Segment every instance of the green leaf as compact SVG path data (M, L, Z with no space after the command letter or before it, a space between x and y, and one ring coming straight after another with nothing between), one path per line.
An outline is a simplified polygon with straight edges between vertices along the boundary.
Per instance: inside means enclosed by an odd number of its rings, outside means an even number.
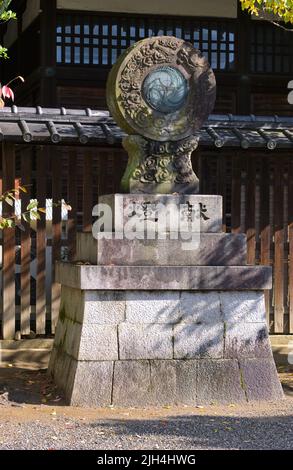
M30 216L31 220L35 221L36 220L40 220L41 218L40 214L39 213L35 211L31 211L30 214Z
M31 218L29 213L26 213L22 214L23 219L28 223L32 222L31 221Z
M27 207L26 210L30 211L34 209L37 209L38 203L38 201L31 201Z
M5 202L11 206L15 205L14 204L14 200L10 197L6 196L8 197L5 197Z
M7 219L7 227L9 228L13 228L15 225L14 221L10 219Z

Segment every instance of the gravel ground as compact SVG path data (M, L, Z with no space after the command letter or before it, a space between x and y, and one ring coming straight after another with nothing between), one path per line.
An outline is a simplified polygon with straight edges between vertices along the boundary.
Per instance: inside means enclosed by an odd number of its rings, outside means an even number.
M212 405L204 407L168 407L145 409L90 409L66 407L55 389L43 372L8 369L0 369L0 449L107 449L128 450L132 449L153 450L164 449L168 450L209 449L293 449L293 374L283 369L280 375L287 398L277 403L239 405L229 404L225 406Z

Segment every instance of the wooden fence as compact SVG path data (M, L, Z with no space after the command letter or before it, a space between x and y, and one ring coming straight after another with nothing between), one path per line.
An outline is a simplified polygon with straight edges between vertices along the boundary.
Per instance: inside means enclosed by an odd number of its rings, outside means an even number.
M22 194L20 203L25 207L30 199L37 198L41 207L49 201L58 202L63 199L72 206L72 211L64 215L61 206L53 208L51 217L45 216L34 225L25 224L25 230L7 229L1 234L2 256L2 307L1 314L2 338L13 338L17 330L25 336L32 330L38 335L54 335L59 308L60 286L52 282L54 261L62 258L71 260L74 256L76 231L90 231L92 222L91 210L100 195L119 191L119 183L128 158L121 148L51 147L16 146L6 143L2 149L1 183L3 191L22 185L28 185L28 194ZM272 333L293 333L293 160L288 151L268 151L221 149L196 152L193 158L195 168L201 180L201 193L223 195L224 205L223 229L229 232L246 232L248 239L248 263L272 265L274 269L274 288L266 297L268 322ZM2 206L3 213L11 212L11 207Z

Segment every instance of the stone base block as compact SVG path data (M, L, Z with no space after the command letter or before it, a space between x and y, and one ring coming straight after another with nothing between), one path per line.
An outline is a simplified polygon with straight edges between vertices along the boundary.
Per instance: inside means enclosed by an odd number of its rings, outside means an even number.
M92 233L77 233L77 246L76 261L88 262L99 265L152 266L168 266L172 265L181 266L203 265L214 266L240 266L246 264L247 253L246 234L206 233L199 233L189 234L185 240L176 235L179 239L170 239L169 234L165 234L167 239L139 239L129 240L125 238L120 240L114 238L114 233L112 239L104 239L98 240L94 239Z
M158 406L166 404L234 403L258 400L276 400L283 397L272 354L265 319L264 293L260 291L236 292L211 291L206 292L178 291L122 291L118 292L82 290L63 286L60 313L49 370L59 388L63 391L69 404L86 406Z
M228 234L224 233L220 234L202 233L189 238L185 241L168 239L164 240L105 240L99 240L97 244L97 264L102 265L134 265L141 266L145 265L188 266L200 265L215 266L238 266L245 265L247 256L246 237L244 234Z
M51 363L50 372L56 384L62 389L68 404L76 406L101 407L113 405L119 407L129 406L134 407L140 407L170 405L191 405L241 403L256 401L276 401L284 398L281 386L278 380L274 363L270 360L261 360L250 359L242 362L234 359L168 360L130 360L108 361L77 361L69 356L59 353Z
M200 232L222 232L222 196L214 195L160 194L111 194L99 196L99 203L107 205L111 210L112 218L107 225L117 232L123 232L127 223L135 224L148 220L152 222L157 219L163 207L169 215L166 230L170 232L177 231L178 226L176 221L180 218L179 211L181 211L189 217L194 215L199 221L199 228Z
M200 291L207 290L211 291L218 290L253 290L272 289L272 272L271 267L267 266L156 266L101 266L73 264L65 262L56 262L55 281L69 287L78 288L82 290L108 290L113 291L136 290L142 291L151 290L164 291L169 290Z

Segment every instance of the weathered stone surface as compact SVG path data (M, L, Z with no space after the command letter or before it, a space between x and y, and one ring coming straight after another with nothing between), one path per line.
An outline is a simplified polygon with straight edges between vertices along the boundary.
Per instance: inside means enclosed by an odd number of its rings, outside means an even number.
M228 358L254 357L265 358L271 358L272 354L267 327L265 323L256 323L241 321L237 322L237 319L235 324L229 323L226 324L225 345L225 351L224 356Z
M70 403L75 406L99 407L111 405L112 384L113 376L113 361L88 362L78 361L72 395Z
M69 319L65 318L64 324L64 328L63 341L64 342L63 347L64 352L76 359L79 357L79 352L80 342L82 335L82 325L79 323L74 323Z
M169 231L177 231L177 227L178 213L181 205L188 205L188 211L191 206L197 210L200 203L206 218L200 217L200 232L222 232L222 197L211 195L186 195L138 194L133 195L129 194L113 194L109 195L104 195L99 197L99 203L106 204L111 208L113 217L111 223L112 229L118 232L123 232L126 223L140 221L144 218L145 203L150 208L158 207L158 204L162 204L170 211L170 215L166 230Z
M271 273L271 268L267 266L157 266L108 266L74 265L69 263L57 262L55 278L56 282L75 288L83 290L231 290L255 290L270 289L272 284Z
M272 356L264 317L263 292L180 291L140 290L113 291L63 288L60 315L49 370L59 388L63 391L69 403L87 406L107 406L112 403L117 406L143 406L173 404L229 403L256 400L273 400L283 396ZM113 362L115 371L113 376Z
M220 295L221 307L223 314L224 321L236 324L239 322L252 322L256 323L261 322L266 323L266 313L264 297L264 292L257 292L251 291L249 292L221 292Z
M180 318L180 292L164 292L156 291L146 292L126 291L126 322L131 323L176 323Z
M74 257L74 261L79 262L89 262L92 264L97 264L97 240L93 236L92 232L77 232L76 237L76 252Z
M113 406L146 406L150 401L151 390L150 375L150 366L149 361L145 360L143 361L119 361L115 363L114 371L113 394Z
M79 348L82 326L80 323L73 322L72 320L65 317L66 318L60 318L57 324L55 337L54 340L54 347L58 348L72 357L77 358L78 356Z
M171 404L177 402L177 361L159 360L151 360L150 363L151 391L150 399L154 404L161 405Z
M56 328L54 340L54 345L57 346L64 342L64 335L66 326L65 322L65 318L64 317L61 321L60 317L59 317Z
M84 296L83 295L77 287L77 289L68 287L63 284L62 287L61 299L60 310L60 319L67 318L73 320L71 321L82 323L83 319Z
M61 348L54 348L51 355L48 371L49 374L53 379L59 390L63 392L67 402L70 403L74 386L75 377L76 373L77 361L70 356L65 353Z
M111 291L85 291L84 296L84 323L93 324L117 324L125 320L126 301L125 298L126 294L125 292Z
M220 297L218 292L186 292L182 291L181 296L180 309L182 321L186 323L190 322L194 323L213 324L223 320L222 319L220 308Z
M153 194L171 194L175 193L196 194L199 192L199 181L192 168L191 159L192 152L198 147L199 137L194 135L188 137L182 141L174 142L174 134L172 137L173 142L170 142L164 146L164 150L159 150L158 143L144 138L140 135L131 134L123 138L122 143L123 147L127 152L129 156L128 164L121 182L121 188L125 193L138 194L136 193ZM164 165L164 175L162 178L162 165ZM164 119L163 114L159 117ZM167 158L168 165L165 164ZM168 126L170 126L170 120Z
M244 388L241 382L241 378L238 363L237 361L232 359L220 360L209 360L203 359L198 362L197 385L197 399L199 404L222 403L237 403L246 401Z
M172 404L181 404L196 405L196 387L197 365L197 361L193 360L150 360L151 380L151 394L150 401L157 405Z
M270 359L260 359L240 359L240 367L242 376L242 380L244 385L248 401L255 401L276 400L284 398L284 396L280 382L277 373L275 364L272 358Z
M125 238L121 240L113 239L103 239L98 241L97 259L94 264L105 265L135 265L139 266L148 265L178 265L182 266L189 265L207 265L212 266L231 265L238 266L246 264L246 236L243 234L223 234L204 233L188 238L184 242L179 238L174 240L166 238L166 240L160 239L151 240L147 239L139 239L129 240Z
M172 325L164 324L152 324L138 325L127 323L121 323L118 328L119 345L120 359L170 359L173 357L172 336Z
M88 361L109 361L118 359L118 349L117 330L117 326L113 325L83 324L78 357L78 359Z
M197 367L198 361L194 360L180 360L174 361L176 364L176 402L179 404L196 405L197 401L197 396L196 398L197 390Z
M161 35L160 37L151 37L143 39L127 48L112 67L107 80L106 95L108 107L118 126L130 135L140 135L154 143L154 159L164 155L168 156L174 141L180 144L186 137L196 135L203 124L207 119L214 106L216 95L216 82L214 74L207 60L194 45L181 38ZM156 166L156 162L151 162L144 171L140 171L140 166L135 173L137 179L143 183L154 183L154 193L161 182L169 179L169 159L159 166L161 170L156 179L152 172ZM177 96L172 102L167 100L170 96L170 88L164 87L165 83L162 79L160 88L156 88L158 77L158 64L163 67L168 79L168 85L179 94L181 101ZM179 183L185 180L180 172L183 166L185 179L190 177L190 168L178 164L177 177ZM137 164L137 158L130 162L124 178L129 179ZM130 188L125 184L124 188L128 192L132 192ZM197 72L199 62L202 73ZM145 192L145 188L141 187L139 192ZM184 76L188 81L188 87L185 81ZM135 77L135 86L132 84ZM161 69L159 77L162 77ZM135 91L135 99L132 98ZM159 92L153 94L154 90Z
M203 357L219 358L223 358L224 346L224 326L222 322L221 323L205 324L200 325L189 323L184 323L174 326L174 357L177 359L191 359Z

